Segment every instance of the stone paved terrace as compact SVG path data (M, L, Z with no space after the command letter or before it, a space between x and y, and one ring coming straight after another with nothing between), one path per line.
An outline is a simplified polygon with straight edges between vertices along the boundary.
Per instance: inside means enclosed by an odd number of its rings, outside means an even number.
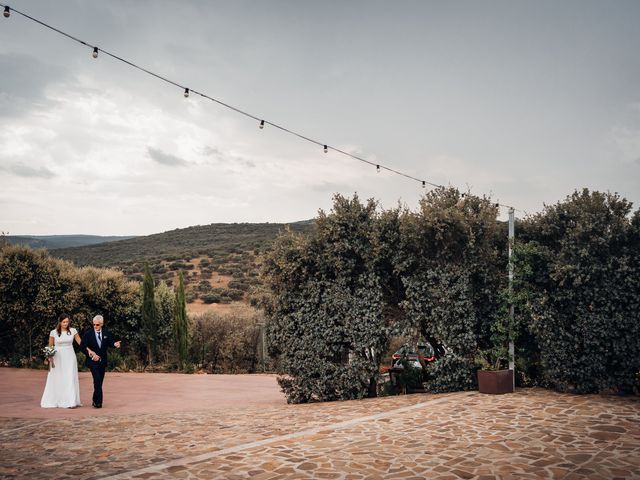
M640 478L640 397L564 395L541 389L522 389L511 395L492 396L471 392L436 395L420 394L353 401L288 406L280 397L274 376L211 376L147 374L108 374L105 407L100 411L85 407L72 410L40 410L37 406L45 372L0 370L0 478L167 479L171 478L340 479L379 479L538 478L593 479ZM82 402L90 395L90 378L81 373ZM147 397L130 405L126 404L137 395ZM133 394L126 382L133 381L137 386ZM197 400L202 396L210 402L206 406ZM153 389L155 397L145 395Z

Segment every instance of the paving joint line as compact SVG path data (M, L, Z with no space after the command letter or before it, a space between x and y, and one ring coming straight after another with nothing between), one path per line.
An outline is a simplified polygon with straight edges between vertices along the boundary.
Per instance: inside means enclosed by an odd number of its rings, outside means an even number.
M348 420L336 423L314 427L296 432L238 445L197 455L179 458L168 462L119 473L114 475L109 475L99 478L103 480L121 480L128 479L135 475L147 473L158 473L170 467L201 463L214 458L241 451L311 435L327 429L334 430L345 429L369 421L373 421L448 401L452 396L448 395L441 398L426 401L380 413ZM478 392L470 391L455 396L471 396Z
M53 422L57 419L47 419L42 421L25 425L8 430L2 430L0 431L0 435L5 435L13 433L20 430L38 426L49 423Z

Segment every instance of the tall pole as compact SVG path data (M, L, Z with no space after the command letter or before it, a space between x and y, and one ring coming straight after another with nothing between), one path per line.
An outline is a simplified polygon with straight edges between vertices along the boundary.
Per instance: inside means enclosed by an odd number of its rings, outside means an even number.
M515 228L514 209L512 206L509 210L508 242L508 263L509 293L511 298L511 296L513 289L514 267L512 257L515 235ZM514 344L512 336L512 331L514 323L514 307L513 302L510 298L509 314L510 318L509 341L508 349L509 359L509 369L514 371L513 380L514 378L514 389L515 387L515 373L514 350Z

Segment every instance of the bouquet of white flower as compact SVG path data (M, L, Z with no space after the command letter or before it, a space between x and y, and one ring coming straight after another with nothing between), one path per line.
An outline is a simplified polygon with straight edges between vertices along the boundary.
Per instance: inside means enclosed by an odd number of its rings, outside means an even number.
M50 367L50 369L55 367L53 360L54 354L55 356L56 351L54 346L48 346L50 345L43 347L42 352L45 358L49 363Z

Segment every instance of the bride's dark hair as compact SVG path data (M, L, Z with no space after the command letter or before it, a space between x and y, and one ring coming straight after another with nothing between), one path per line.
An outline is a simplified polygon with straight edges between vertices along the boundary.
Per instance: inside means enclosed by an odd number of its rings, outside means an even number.
M65 313L63 313L59 315L56 330L59 338L61 336L62 330L61 324L63 320L68 319L69 319L69 326L67 330L67 335L71 335L70 327L70 323L71 319L69 314Z

